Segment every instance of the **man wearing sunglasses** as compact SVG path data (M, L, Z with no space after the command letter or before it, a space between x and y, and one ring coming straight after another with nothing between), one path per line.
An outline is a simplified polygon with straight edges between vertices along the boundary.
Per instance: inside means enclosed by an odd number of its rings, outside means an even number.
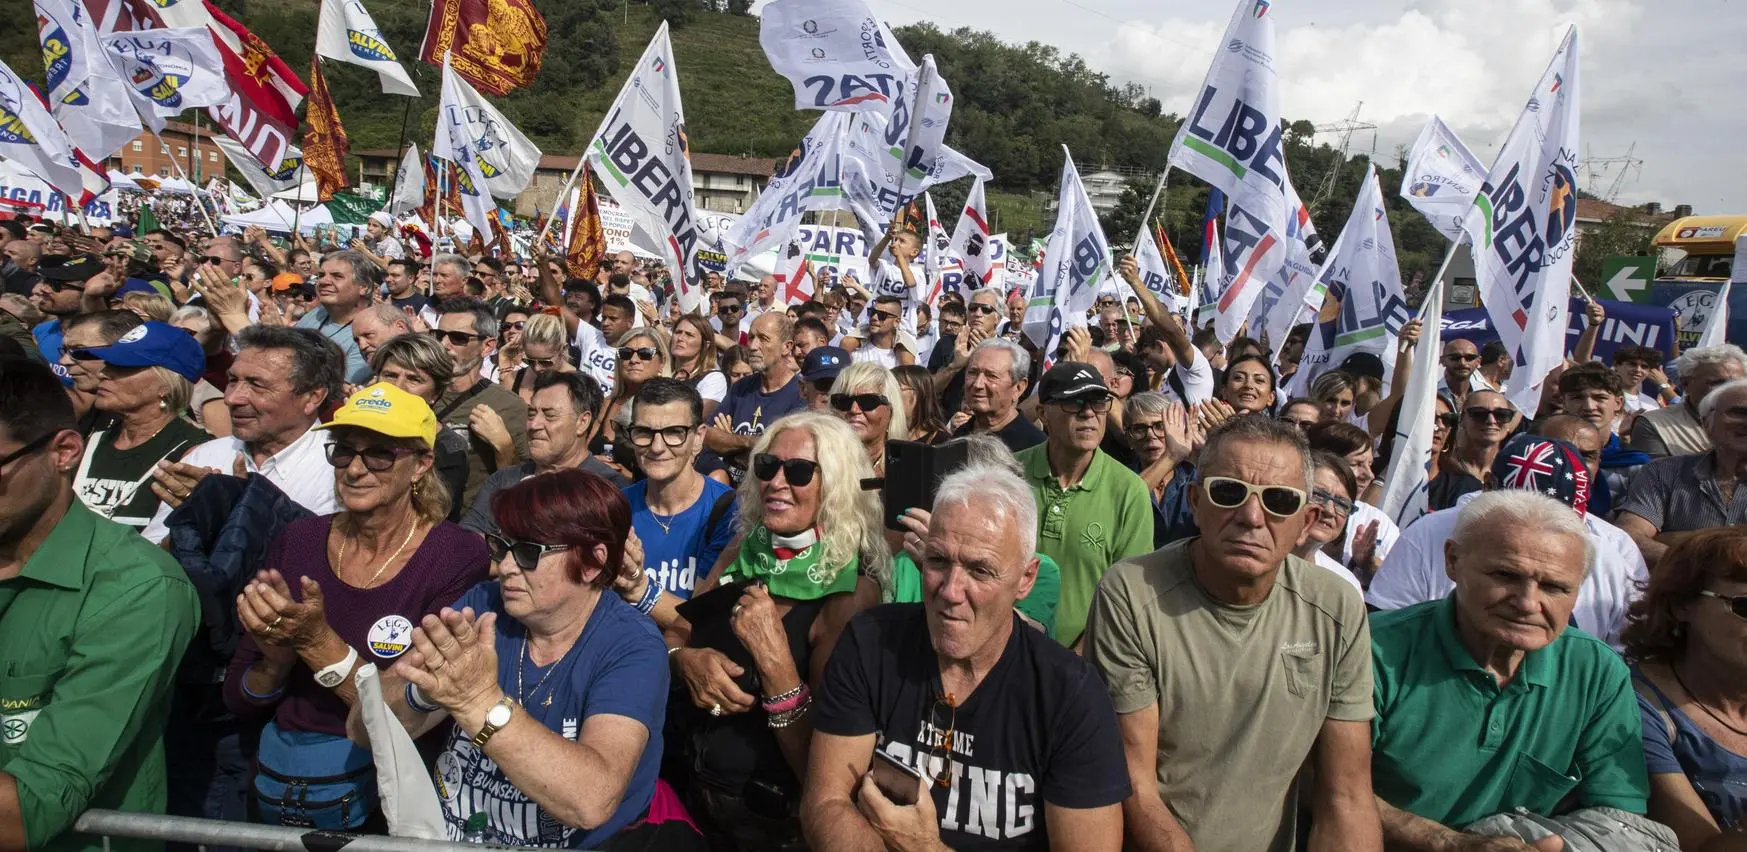
M716 346L723 350L738 345L745 345L749 339L747 332L742 329L742 322L746 319L745 292L738 284L734 284L721 291L712 295L714 315L710 320L711 327L716 331Z
M1630 490L1617 500L1617 523L1631 536L1648 563L1654 566L1668 549L1696 532L1710 527L1747 525L1747 504L1738 485L1742 470L1747 469L1747 379L1735 379L1710 390L1699 407L1699 416L1712 445L1708 452L1657 459L1639 470Z
M1321 510L1308 500L1314 481L1307 441L1292 425L1260 417L1235 417L1207 435L1188 498L1200 535L1111 567L1093 599L1084 642L1086 656L1104 678L1119 718L1135 793L1124 805L1129 837L1161 839L1185 830L1197 848L1287 851L1295 847L1301 801L1312 813L1311 848L1381 851L1379 819L1370 779L1372 698L1370 639L1360 595L1339 576L1290 554ZM1312 787L1297 783L1308 758L1315 770Z
M439 319L433 334L439 337L454 362L455 373L449 388L433 407L439 420L468 440L468 476L462 504L470 506L489 475L528 457L528 405L522 398L481 376L481 365L495 352L500 323L496 315L482 300L470 299L452 299L438 305Z
M39 273L40 278L31 294L31 302L49 317L32 330L39 350L46 361L54 365L60 358L64 333L63 321L81 313L83 291L87 281L106 272L104 263L96 255L50 255L44 257Z
M1105 571L1114 563L1152 550L1154 512L1148 488L1139 477L1100 449L1115 400L1097 369L1088 364L1068 361L1054 366L1040 381L1040 401L1048 436L1045 443L1015 454L1040 508L1037 549L1061 566L1061 592L1056 614L1056 637L1065 645L1074 646L1082 631L1093 592Z
M1470 391L1492 390L1477 373L1480 363L1480 350L1473 341L1457 338L1445 342L1441 358L1444 371L1437 390L1450 393L1456 401L1459 410L1464 404Z
M927 366L934 378L935 387L939 389L943 411L952 413L960 410L965 390L965 372L973 352L981 342L994 337L1000 319L1001 293L996 288L984 288L973 293L966 307L966 321L962 331L950 332L943 327L942 335L934 346Z
M0 848L73 851L91 844L67 833L78 815L90 807L162 814L166 807L166 755L163 739L176 672L200 619L200 602L188 577L176 561L128 528L95 515L74 496L73 479L83 448L66 393L46 365L14 355L0 362L0 601L0 654L6 661L0 694Z
M896 296L882 295L875 298L865 327L844 336L841 347L850 352L855 362L872 362L890 370L902 365L915 363L915 354L911 349L915 344L914 339L904 340L910 336L901 333L900 327L903 319L904 301Z

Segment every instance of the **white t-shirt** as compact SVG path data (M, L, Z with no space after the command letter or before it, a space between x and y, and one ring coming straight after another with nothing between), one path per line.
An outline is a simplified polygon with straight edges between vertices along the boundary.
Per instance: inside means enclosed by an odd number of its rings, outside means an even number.
M1214 394L1214 384L1212 367L1198 347L1191 347L1191 359L1186 366L1180 359L1172 368L1177 374L1187 398L1184 402L1190 405L1202 403L1211 399Z
M1455 586L1445 572L1444 545L1456 526L1461 507L1478 495L1469 494L1461 496L1454 507L1422 516L1404 530L1372 582L1366 597L1367 603L1380 609L1396 609L1447 596ZM1638 548L1624 531L1590 514L1583 515L1596 552L1595 562L1579 591L1574 617L1579 627L1618 649L1629 605L1639 595L1639 583L1647 581L1647 567Z
M579 323L572 343L580 354L581 362L579 366L595 379L601 388L603 395L610 398L616 381L616 350L609 345L601 331L586 321Z
M1374 521L1378 522L1376 553L1379 562L1387 558L1389 553L1401 534L1395 522L1380 510L1362 501L1354 501L1354 508L1349 518L1346 540L1343 545L1342 563L1350 565L1353 560L1352 544L1357 530Z
M703 399L720 403L725 397L728 387L728 383L724 373L718 370L707 374L698 381L696 388Z
M1634 413L1649 410L1654 410L1662 408L1658 401L1648 395L1639 392L1626 394L1624 398L1623 410L1628 413Z
M1332 572L1350 584L1354 589L1362 594L1364 590L1360 581L1348 568L1319 549L1314 554L1314 560L1315 564Z
M877 364L889 370L895 369L899 364L895 348L882 349L875 346L864 337L861 343L851 355L852 361L860 363L864 362Z
M326 446L331 442L331 431L311 429L258 467L242 441L234 437L217 438L192 449L181 461L186 464L215 469L226 475L232 475L236 457L242 453L247 472L262 474L297 504L317 515L332 514L341 510L335 487L335 471L326 458ZM154 544L161 544L168 534L166 521L173 508L165 502L141 534Z

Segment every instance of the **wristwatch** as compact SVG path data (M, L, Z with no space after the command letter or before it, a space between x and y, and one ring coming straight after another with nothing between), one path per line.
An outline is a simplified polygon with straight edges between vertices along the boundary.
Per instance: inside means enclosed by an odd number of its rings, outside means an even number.
M491 737L511 721L514 706L510 699L506 696L487 711L484 718L484 722L477 734L472 738L472 745L477 749L482 749Z
M340 685L352 668L359 656L356 648L348 647L348 652L345 658L316 672L314 676L315 681L323 687L332 689Z

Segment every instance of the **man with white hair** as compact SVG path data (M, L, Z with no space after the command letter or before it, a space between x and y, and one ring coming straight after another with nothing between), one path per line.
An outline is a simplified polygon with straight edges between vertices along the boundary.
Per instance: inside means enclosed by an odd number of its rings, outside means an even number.
M872 851L893 848L1116 850L1123 846L1121 804L1131 791L1111 701L1088 664L1018 619L1013 606L1032 590L1040 563L1035 554L1037 511L1029 486L1011 470L985 463L965 467L942 480L933 508L922 560L923 603L879 606L853 618L834 647L817 695L802 822L812 849ZM867 772L874 761L888 759L914 771L894 788Z
M1681 402L1641 412L1631 428L1628 442L1632 449L1656 457L1702 453L1711 449L1711 442L1698 416L1700 405L1712 389L1727 382L1747 377L1747 353L1732 343L1686 350L1677 360L1675 368L1685 393Z
M1637 544L1647 562L1654 566L1668 549L1695 532L1709 528L1747 524L1747 499L1743 499L1738 481L1747 462L1747 379L1735 379L1709 390L1699 408L1699 416L1711 444L1708 451L1659 459L1639 469L1628 492L1617 501L1617 523Z
M1018 405L1028 386L1031 358L1019 344L1000 338L987 338L978 343L965 360L960 380L963 396L963 409L972 416L955 434L960 437L981 433L992 434L1015 453L1045 443L1047 436L1019 411Z
M396 308L392 303L384 301L374 303L358 312L351 323L352 335L365 361L369 362L377 349L393 338L412 331L410 318L406 313Z
M457 254L437 254L431 261L431 277L432 291L428 304L420 310L420 317L429 328L437 328L440 316L436 306L450 299L467 297L466 282L472 271L472 264L464 257Z
M1444 551L1453 594L1372 618L1376 714L1371 776L1388 848L1410 850L1483 849L1563 849L1558 840L1532 845L1485 840L1484 834L1535 842L1559 833L1559 821L1575 819L1563 807L1615 809L1585 826L1587 833L1624 838L1621 825L1646 812L1649 791L1636 697L1625 661L1602 641L1568 625L1596 547L1583 521L1557 500L1529 491L1505 490L1482 493L1464 506ZM1526 831L1515 827L1530 823L1552 828ZM1664 848L1658 846L1622 845L1599 848Z

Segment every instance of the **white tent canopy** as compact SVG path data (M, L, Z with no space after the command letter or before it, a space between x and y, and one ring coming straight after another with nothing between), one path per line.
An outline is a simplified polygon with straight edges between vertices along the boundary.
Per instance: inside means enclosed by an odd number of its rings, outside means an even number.
M297 187L273 194L272 198L286 201L307 203L311 204L319 202L320 198L318 185L312 180L304 183Z
M160 181L158 188L159 192L171 194L193 195L197 190L192 184L178 177L171 177Z
M251 212L222 216L221 221L224 225L242 228L257 226L273 232L290 233L295 222L298 230L304 233L313 233L315 226L333 224L332 215L325 206L317 206L306 209L299 214L293 205L275 198L259 209Z
M139 192L144 190L130 175L114 169L107 171L107 177L112 187L119 190Z

